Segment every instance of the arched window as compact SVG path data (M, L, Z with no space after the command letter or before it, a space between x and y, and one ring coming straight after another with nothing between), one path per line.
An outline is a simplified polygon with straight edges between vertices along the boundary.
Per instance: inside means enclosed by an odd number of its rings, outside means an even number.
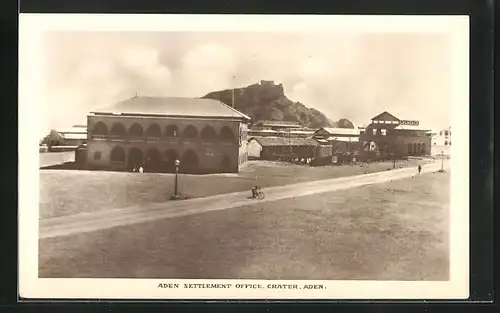
M138 148L131 148L128 152L128 166L130 169L134 169L134 168L138 169L139 167L144 165L144 156L142 150Z
M177 151L173 149L168 149L165 153L165 159L167 162L171 162L173 165L178 158L179 157Z
M166 136L169 137L178 137L179 135L178 127L175 125L169 125L166 129Z
M149 172L156 172L160 171L161 167L161 155L159 151L155 148L151 148L147 150L145 164L145 170Z
M183 137L186 139L190 139L190 140L194 139L198 136L198 132L197 130L194 126L190 125L186 127L183 132Z
M446 146L448 145L448 141L445 140L444 143L445 147Z
M159 125L157 124L151 124L146 131L145 134L148 137L157 137L157 138L161 137L161 129Z
M124 136L126 132L125 126L121 123L114 123L112 127L110 133L110 135L115 136Z
M183 155L181 160L180 161L180 167L185 171L190 172L188 171L193 171L197 169L199 164L199 159L196 153L192 150L187 150Z
M107 135L108 133L108 128L105 123L104 123L101 121L99 121L94 127L92 131L93 134L98 135Z
M121 146L117 146L115 147L114 147L111 153L111 161L114 162L124 162L125 160L125 151Z
M143 128L140 124L136 123L135 123L130 127L129 131L129 135L133 137L141 137L143 134Z
M206 125L208 126L205 126L201 133L201 137L203 140L204 141L214 141L216 137L216 133L214 129L210 126Z
M175 162L179 157L177 151L173 149L167 149L164 155L164 162L163 166L164 168L164 172L170 173L174 173L175 171Z
M233 131L228 127L226 126L222 128L220 132L220 139L223 141L229 142L233 142L235 140L235 136Z

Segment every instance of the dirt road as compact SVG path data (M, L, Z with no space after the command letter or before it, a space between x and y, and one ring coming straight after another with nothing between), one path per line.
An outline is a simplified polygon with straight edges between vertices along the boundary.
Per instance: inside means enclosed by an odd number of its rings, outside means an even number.
M417 174L416 168L404 168L382 172L346 177L273 187L265 189L266 198L262 200L247 199L251 191L227 194L182 201L153 204L146 207L130 207L94 213L85 213L44 219L40 219L40 239L55 237L94 231L115 227L140 223L162 219L227 209L250 205L257 202L266 202L309 195L385 182L410 177ZM435 162L424 166L424 173L440 170L441 162ZM444 168L450 167L447 160Z

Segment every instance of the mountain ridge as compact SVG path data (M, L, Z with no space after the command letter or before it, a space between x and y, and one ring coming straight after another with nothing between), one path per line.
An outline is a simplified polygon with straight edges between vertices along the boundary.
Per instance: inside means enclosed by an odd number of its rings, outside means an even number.
M317 129L323 127L354 128L354 124L344 117L335 122L318 110L306 107L303 103L290 100L285 94L283 84L274 84L274 81L259 81L261 82L240 88L220 90L211 92L202 97L221 101L231 106L233 99L233 90L234 92L234 108L239 111L251 117L253 122L262 120L281 121L289 121L298 122L304 126Z

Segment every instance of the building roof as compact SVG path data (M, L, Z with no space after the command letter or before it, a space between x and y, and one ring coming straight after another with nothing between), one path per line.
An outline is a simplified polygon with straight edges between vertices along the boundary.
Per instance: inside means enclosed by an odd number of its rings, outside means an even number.
M136 96L107 107L92 111L91 114L103 114L132 115L138 116L143 115L173 116L184 117L199 117L222 118L230 118L250 120L250 117L242 113L218 100L201 98L165 97Z
M85 133L63 133L61 134L62 138L67 139L85 140L87 139L87 134Z
M282 121L264 120L260 120L255 123L255 125L264 126L284 127L302 127L298 122L294 121Z
M353 138L347 137L335 137L333 136L326 139L329 141L333 141L350 142L359 142L359 139L357 137Z
M398 130L406 130L423 131L429 131L431 130L421 129L418 127L420 126L410 125L399 125L393 129Z
M328 144L330 143L326 140L324 139L320 139L318 138L314 140L318 141L317 142L324 145Z
M258 142L261 146L265 147L274 146L317 146L318 144L314 139L308 138L294 138L274 137L253 137L249 140L254 140Z
M374 120L378 119L382 117L389 118L392 120L399 120L398 118L386 111L383 112L372 118L372 120Z
M84 125L75 125L70 128L64 129L58 129L56 130L59 134L63 135L64 134L86 134L87 132L87 127Z
M316 131L317 132L322 131L320 130L325 130L328 134L333 135L351 135L356 136L360 134L360 133L359 129L355 128L331 128L323 127Z

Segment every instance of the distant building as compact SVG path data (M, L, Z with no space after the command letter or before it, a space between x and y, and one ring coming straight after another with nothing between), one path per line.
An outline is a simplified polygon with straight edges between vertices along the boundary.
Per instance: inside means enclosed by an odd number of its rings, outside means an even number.
M355 154L360 150L359 145L359 140L360 130L356 128L328 128L324 127L317 130L312 136L317 142L324 146L331 146L330 155L343 154Z
M364 152L371 152L378 155L419 156L431 154L431 134L429 130L419 128L419 121L407 120L401 120L386 111L372 118L371 123L360 134L360 138L361 146Z
M360 132L360 130L356 128L331 128L323 127L314 132L313 137L315 138L329 140L327 139L342 138L359 138Z
M450 146L452 141L451 136L451 125L450 127L443 129L442 128L439 132L435 133L432 139L432 145L443 146Z
M252 130L274 130L276 131L281 130L296 129L303 128L303 127L299 122L293 121L279 121L265 120L262 120L255 122L251 127Z
M314 140L310 138L294 138L272 137L254 137L249 140L248 147L248 151L249 157L259 159L272 160L282 158L299 158L312 159L316 157L319 144Z
M68 129L63 129L51 130L51 131L44 140L48 147L48 151L65 150L70 150L75 149L82 144L86 143L87 139L87 129L85 125L76 125Z
M148 172L172 172L176 169L174 163L178 158L181 172L191 173L236 172L247 162L247 124L250 118L244 114L217 100L197 98L178 98L135 96L112 106L91 112L88 117L89 136L87 146L87 166L100 169L131 170L142 165Z
M294 121L278 121L262 120L257 122L251 126L248 133L250 137L256 136L257 137L271 137L310 138L314 134L314 130L312 130L299 124L298 122Z

